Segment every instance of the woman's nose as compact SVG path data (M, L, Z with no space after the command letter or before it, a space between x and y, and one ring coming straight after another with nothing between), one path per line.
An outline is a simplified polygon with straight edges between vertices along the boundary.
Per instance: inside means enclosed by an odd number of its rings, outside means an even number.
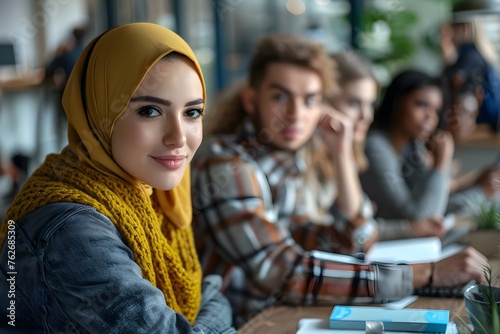
M371 106L364 106L361 111L360 116L360 120L367 123L371 123L373 119L373 110Z
M177 118L173 118L168 121L168 123L165 127L165 132L163 138L163 143L168 146L173 146L171 147L179 148L184 146L186 142L186 135L183 123L181 119Z

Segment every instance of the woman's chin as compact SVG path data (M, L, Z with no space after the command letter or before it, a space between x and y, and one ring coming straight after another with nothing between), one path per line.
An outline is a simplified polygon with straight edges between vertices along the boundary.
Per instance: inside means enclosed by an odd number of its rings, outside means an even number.
M147 182L147 184L148 184L153 188L157 190L164 191L168 191L173 189L179 185L181 180L177 180L170 179L165 181Z
M416 137L417 139L423 141L427 141L431 138L432 134L432 132L426 131L422 131L418 133Z

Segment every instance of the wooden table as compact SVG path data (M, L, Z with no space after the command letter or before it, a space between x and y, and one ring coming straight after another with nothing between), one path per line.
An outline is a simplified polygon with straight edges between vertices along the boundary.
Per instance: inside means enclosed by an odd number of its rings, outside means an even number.
M252 334L256 333L261 334L296 334L298 322L302 318L315 318L328 319L333 308L333 305L325 306L273 306L259 313L238 330L238 334ZM467 321L467 317L464 300L461 298L437 298L421 297L407 307L409 308L424 309L438 309L450 311L450 321L464 325L462 319ZM492 277L495 286L500 286L500 258L496 257L489 260L493 270Z
M273 306L263 311L254 317L238 330L238 334L270 333L275 334L295 334L299 320L303 318L315 318L328 319L334 306L329 306ZM450 311L450 320L458 323L458 315L463 319L467 319L467 317L463 299L451 298L435 298L421 297L407 308L428 309L441 309Z
M498 154L500 147L500 133L495 133L490 130L482 128L478 126L478 130L474 133L466 140L462 142L455 143L454 159L460 162L460 174L466 173L477 169L481 169L497 162Z
M486 148L490 147L499 148L500 146L500 133L496 133L491 130L487 125L481 124L477 126L476 131L471 134L468 138L460 142L455 143L456 147L463 148L481 148L486 147Z

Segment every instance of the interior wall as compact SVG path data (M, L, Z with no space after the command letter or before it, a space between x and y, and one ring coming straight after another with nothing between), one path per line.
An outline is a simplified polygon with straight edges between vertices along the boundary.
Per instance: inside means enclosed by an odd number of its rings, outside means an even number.
M12 41L16 45L17 57L22 69L18 74L22 76L32 75L31 70L45 66L52 57L57 46L69 36L73 27L87 20L86 0L0 0L0 39ZM32 156L41 147L46 151L37 153L42 155L59 149L58 145L51 145L55 137L54 129L51 120L53 109L48 100L46 92L42 86L13 89L2 89L0 84L0 154L7 158L16 153L21 153ZM2 81L9 79L3 77Z

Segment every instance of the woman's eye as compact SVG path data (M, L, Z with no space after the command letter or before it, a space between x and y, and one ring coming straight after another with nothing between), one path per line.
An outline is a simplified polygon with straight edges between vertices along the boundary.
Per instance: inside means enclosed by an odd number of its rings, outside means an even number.
M416 104L416 106L424 108L428 106L426 105L428 105L426 101L421 100L417 100L415 104Z
M200 108L194 108L186 111L186 115L189 117L196 119L203 116L204 112L204 110Z
M317 98L312 96L308 97L306 97L305 104L307 106L312 106L316 104L317 100Z
M274 94L276 95L272 95L274 96L272 97L274 101L282 102L286 102L287 100L287 96L284 94Z
M358 107L362 104L361 103L360 101L356 99L353 99L348 101L348 105L351 107Z
M147 106L140 108L137 113L141 116L148 118L156 117L161 115L161 111L157 107L151 106Z

